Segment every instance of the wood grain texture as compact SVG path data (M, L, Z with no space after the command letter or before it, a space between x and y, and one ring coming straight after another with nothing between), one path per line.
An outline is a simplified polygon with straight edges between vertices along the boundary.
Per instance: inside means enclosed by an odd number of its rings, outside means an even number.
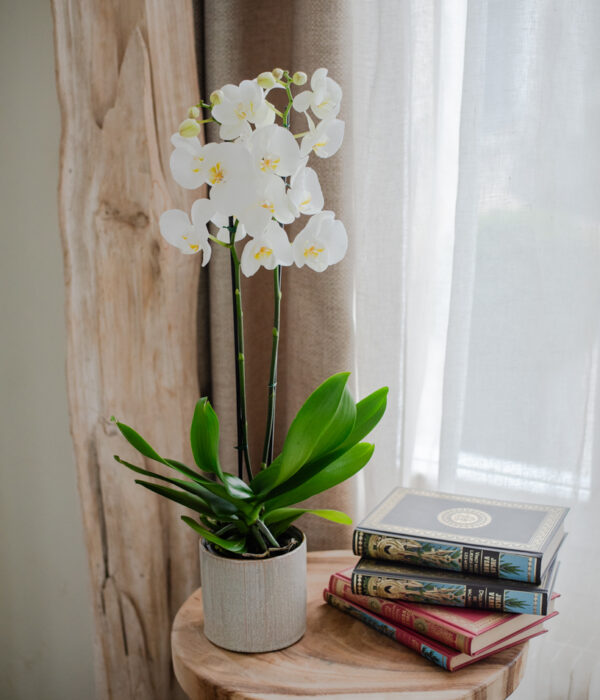
M191 700L229 699L236 700L279 700L295 698L339 696L346 700L364 698L422 700L503 700L513 692L522 678L525 666L527 642L454 673L447 672L360 622L323 603L322 592L332 572L353 565L357 559L347 551L308 553L308 617L306 634L297 644L282 651L252 655L229 652L212 645L203 634L203 615L201 589L197 590L184 604L175 618L171 637L174 667L177 679Z
M199 583L197 537L178 520L182 509L134 485L131 473L113 461L113 453L139 464L140 460L109 421L111 414L136 427L162 454L187 461L187 430L198 395L196 305L200 259L183 256L160 238L157 222L162 211L172 207L189 208L192 197L185 198L168 174L169 137L198 94L192 0L126 0L53 0L57 82L62 118L59 207L64 257L68 343L67 372L71 422L90 571L95 625L95 660L98 698L138 698L164 700L181 696L170 667L169 631L174 612Z

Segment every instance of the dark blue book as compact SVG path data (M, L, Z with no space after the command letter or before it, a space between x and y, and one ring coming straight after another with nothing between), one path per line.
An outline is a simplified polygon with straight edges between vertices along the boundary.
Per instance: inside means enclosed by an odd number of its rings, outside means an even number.
M493 499L454 495L437 492L397 488L358 525L353 534L353 549L356 555L370 559L391 561L482 576L539 584L558 550L565 536L564 519L569 509L565 507L504 501Z

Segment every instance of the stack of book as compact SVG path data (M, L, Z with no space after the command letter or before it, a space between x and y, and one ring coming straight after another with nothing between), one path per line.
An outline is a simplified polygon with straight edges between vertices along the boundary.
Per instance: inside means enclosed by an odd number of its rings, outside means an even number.
M558 568L557 553L565 538L564 521L568 508L520 503L397 488L353 532L353 551L361 557L354 568L334 573L324 594L326 602L364 622L448 670L453 671L546 631L542 623L558 614L554 609L554 583Z

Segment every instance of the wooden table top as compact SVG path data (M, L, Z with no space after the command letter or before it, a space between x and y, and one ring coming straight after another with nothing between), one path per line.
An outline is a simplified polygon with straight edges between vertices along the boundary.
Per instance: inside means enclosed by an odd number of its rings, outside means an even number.
M172 632L172 656L177 680L191 700L219 699L280 700L292 698L324 698L334 696L350 700L405 698L409 700L503 700L515 690L524 672L527 646L526 642L453 673L441 669L412 651L323 602L322 594L332 572L354 565L356 558L347 550L308 553L308 613L306 634L298 643L284 650L260 654L246 654L227 651L213 645L203 634L203 615L201 589L192 594L180 609L174 621Z

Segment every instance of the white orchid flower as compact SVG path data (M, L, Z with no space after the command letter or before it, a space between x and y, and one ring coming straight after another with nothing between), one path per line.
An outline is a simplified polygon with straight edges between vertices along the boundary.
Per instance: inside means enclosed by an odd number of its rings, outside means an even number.
M338 83L328 77L326 68L319 68L313 74L311 80L311 90L307 90L297 94L293 101L293 106L296 111L301 112L306 112L310 107L315 115L320 119L333 118L339 113L341 104L342 94L342 90Z
M277 175L262 175L257 181L253 196L247 200L246 206L239 211L239 219L244 225L248 233L252 236L260 236L273 217L283 224L291 223L295 218L288 199L284 182Z
M257 168L264 173L275 174L283 177L291 175L296 172L306 158L301 155L299 146L293 135L285 128L274 123L257 129L246 140L245 145L250 151L253 160Z
M160 217L159 226L161 234L170 244L179 248L183 254L194 254L202 250L203 254L203 267L209 262L211 255L211 249L209 243L209 233L207 224L215 213L214 205L209 199L203 198L195 201L192 206L191 213L191 221L186 212L177 209L164 212Z
M251 129L250 124L255 124L257 127L273 123L276 115L266 102L262 88L258 84L256 80L243 80L239 86L230 84L223 86L222 91L222 100L212 108L212 114L215 119L220 122L220 137L224 140L231 140L250 133Z
M181 186L187 189L195 189L201 186L206 182L205 177L204 158L203 151L206 147L201 145L197 137L186 138L175 132L171 138L171 142L175 148L170 157L170 168L174 179Z
M278 265L292 265L294 258L291 245L285 232L276 221L271 221L260 235L252 239L245 245L241 258L241 269L246 276L252 276L261 266L272 271Z
M252 164L249 151L240 144L232 143L211 143L203 148L203 163L206 181L211 186L210 197L216 206L216 211L238 216L238 210L246 206L252 190Z
M324 204L324 200L317 174L311 167L302 167L294 176L291 181L291 188L287 193L288 199L290 203L292 211L296 217L300 214L312 215L321 211Z
M345 255L347 248L347 236L345 228L341 221L334 219L334 213L330 211L324 211L311 217L306 227L298 234L292 245L295 263L299 267L306 265L318 272L324 271L327 267L340 261Z
M216 225L219 229L217 236L217 239L226 243L231 243L231 238L230 233L227 227L229 226L229 216L228 216L218 212L211 218L211 222ZM243 239L246 235L246 231L244 225L240 222L238 222L235 235L235 242Z
M342 143L344 134L345 122L334 118L321 121L316 127L309 121L310 129L308 133L303 137L300 150L303 155L308 155L311 150L318 156L322 158L326 158L334 155L339 149Z

